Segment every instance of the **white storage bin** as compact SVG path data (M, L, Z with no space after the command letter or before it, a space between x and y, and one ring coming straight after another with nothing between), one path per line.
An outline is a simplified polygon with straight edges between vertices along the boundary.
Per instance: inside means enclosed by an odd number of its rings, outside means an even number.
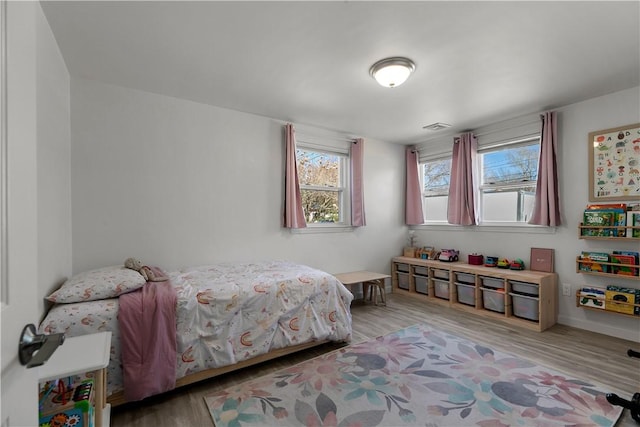
M538 322L539 318L539 298L514 293L510 293L512 301L513 313L515 316Z
M500 292L501 291L482 287L483 300L483 304L484 308L489 310L498 312L503 313L505 312L505 295L504 291Z
M529 283L525 282L515 281L510 280L511 290L515 293L521 294L529 296L539 296L539 289L538 284Z
M414 273L418 275L427 276L428 276L428 268L423 266L414 266Z
M415 284L415 288L416 292L423 294L428 294L428 290L427 277L418 275L414 275Z
M503 279L498 278L481 276L482 286L486 288L495 289L504 289L505 285Z
M435 296L439 298L449 300L449 283L450 282L441 280L435 279L432 281L434 282L434 286Z
M432 269L432 274L434 278L442 279L447 280L449 279L449 271L435 268Z
M408 290L409 288L409 273L397 272L398 283L398 287L402 289Z
M470 284L475 284L475 276L476 275L467 273L455 272L456 280L458 282L460 282Z
M401 263L397 263L396 265L396 269L398 272L402 272L409 273L410 269L410 268L409 264Z
M456 283L458 298L458 302L468 305L475 306L475 286L462 283Z

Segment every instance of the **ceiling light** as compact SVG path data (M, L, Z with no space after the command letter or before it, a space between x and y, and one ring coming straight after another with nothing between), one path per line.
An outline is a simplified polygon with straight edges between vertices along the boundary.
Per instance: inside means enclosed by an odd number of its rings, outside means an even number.
M400 85L406 81L409 76L415 69L415 64L410 59L402 57L393 57L379 60L370 68L369 73L381 86L393 88Z

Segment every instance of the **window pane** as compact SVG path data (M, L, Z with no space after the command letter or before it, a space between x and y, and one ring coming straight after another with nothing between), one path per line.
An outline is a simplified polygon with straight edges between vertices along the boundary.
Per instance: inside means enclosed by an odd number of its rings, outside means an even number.
M425 197L424 210L425 220L428 222L447 222L448 196L432 196L430 197Z
M424 188L424 196L437 195L441 195L448 194L449 189L451 166L451 158L447 158L449 159L429 161L423 164ZM445 215L446 213L446 207L445 209Z
M518 146L485 153L482 154L482 184L505 184L516 183L526 181L531 181L535 182L537 178L537 172L539 152L539 144L537 143L532 145Z
M483 222L526 222L530 217L535 197L535 187L527 187L523 189L513 189L501 191L485 191L482 195L482 216Z
M340 192L336 191L325 191L305 189L301 189L301 198L307 224L318 223L335 223L340 222Z
M340 156L326 153L309 151L298 149L296 151L298 174L300 185L307 185L329 187L340 187Z

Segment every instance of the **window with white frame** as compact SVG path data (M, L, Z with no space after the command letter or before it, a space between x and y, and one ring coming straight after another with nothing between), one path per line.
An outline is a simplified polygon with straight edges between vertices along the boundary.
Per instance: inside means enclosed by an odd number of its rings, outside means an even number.
M529 220L533 208L538 170L538 162L540 147L539 137L522 141L503 144L490 148L479 150L478 155L481 173L480 188L480 202L481 220L482 224L501 223L525 223Z
M349 159L347 152L342 152L338 150L324 149L299 144L296 153L297 168L304 215L308 226L350 225L350 204L348 187Z
M529 139L504 143L478 150L479 172L479 214L481 224L492 225L515 223L525 223L529 220L534 204L540 143L538 136ZM421 162L423 186L423 208L426 224L447 223L448 196L451 167L451 155Z
M447 223L447 218L448 198L451 168L451 157L447 157L428 160L421 164L423 187L423 210L426 223Z

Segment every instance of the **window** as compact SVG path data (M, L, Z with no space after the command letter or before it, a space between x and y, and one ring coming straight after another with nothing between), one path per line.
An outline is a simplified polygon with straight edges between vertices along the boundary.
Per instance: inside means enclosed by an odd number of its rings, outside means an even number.
M422 164L423 192L423 209L426 222L447 222L448 197L451 168L451 157L443 159L437 159L428 161Z
M540 147L539 138L501 146L490 149L479 151L479 159L481 167L480 202L482 223L511 222L528 222L532 211L535 195L538 167L538 160Z
M533 207L537 177L538 160L540 145L539 138L535 137L527 140L502 144L479 150L478 155L480 176L479 181L479 214L481 223L492 225L500 223L525 223L529 220ZM427 160L422 163L423 195L425 223L437 224L447 222L448 196L451 167L451 157Z
M350 224L349 211L349 205L347 184L348 180L348 155L340 152L306 147L300 144L296 152L296 156L302 203L306 222L308 226L337 225L346 225Z

